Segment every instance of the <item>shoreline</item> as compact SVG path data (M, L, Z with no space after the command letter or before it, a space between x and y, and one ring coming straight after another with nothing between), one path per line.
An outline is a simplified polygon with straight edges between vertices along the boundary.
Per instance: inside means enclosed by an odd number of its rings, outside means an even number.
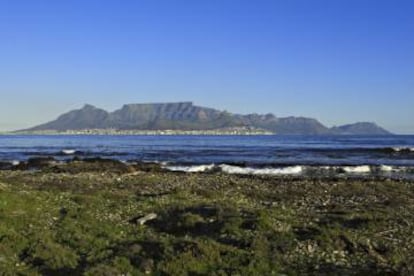
M44 166L36 170L0 170L0 213L2 220L0 227L0 270L10 274L25 273L87 275L99 275L105 272L112 274L211 274L219 271L223 274L375 274L390 274L409 275L414 272L414 249L411 245L414 238L414 181L372 178L366 179L340 178L297 178L293 176L280 177L251 175L235 175L219 173L185 173L164 171L154 164L137 164L133 166L111 160L89 161L76 161L58 166Z
M211 175L218 174L242 176L267 176L277 178L285 178L308 179L316 178L325 179L386 179L414 181L414 166L398 166L378 164L333 164L329 165L325 164L258 164L254 165L246 163L221 163L217 164L179 163L164 161L121 160L113 157L104 157L86 156L82 157L82 154L73 150L66 150L57 155L49 155L33 157L29 157L24 160L0 160L0 170L22 171L29 170L39 171L46 170L59 170L75 166L89 168L101 163L104 168L111 170L111 166L118 167L123 167L125 171L142 170L146 170L150 169L156 172Z

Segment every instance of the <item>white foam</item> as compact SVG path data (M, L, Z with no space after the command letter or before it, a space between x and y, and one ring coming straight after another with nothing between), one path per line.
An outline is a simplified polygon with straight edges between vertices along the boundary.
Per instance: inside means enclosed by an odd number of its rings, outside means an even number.
M145 163L147 163L152 164L150 163L158 164L164 167L165 167L170 163L167 161L151 160L143 160L140 162Z
M398 173L405 172L409 171L412 167L398 166L393 166L381 165L380 168L381 171L386 172L394 172Z
M391 172L396 170L391 166L385 165L381 165L380 168L381 171L386 172Z
M224 165L220 165L221 170L226 173L231 174L245 174L250 175L248 174L257 175L287 175L298 174L302 173L303 169L302 166L297 166L281 168L265 168L259 169L247 167L241 167L223 164Z
M414 152L414 147L393 147L392 149L397 152L405 151L409 151Z
M16 160L14 160L10 163L14 166L16 166L20 164L20 161Z
M76 153L76 150L70 149L66 149L62 150L62 153L68 155L72 155Z
M172 171L187 172L191 173L196 172L203 172L211 170L216 166L213 164L209 164L211 165L204 165L186 166L170 166L164 167L168 170Z
M219 166L223 172L230 174L252 174L254 170L251 168L247 168L235 166L223 164Z
M347 173L367 173L371 172L371 170L370 166L366 165L362 165L364 166L348 166L341 168Z

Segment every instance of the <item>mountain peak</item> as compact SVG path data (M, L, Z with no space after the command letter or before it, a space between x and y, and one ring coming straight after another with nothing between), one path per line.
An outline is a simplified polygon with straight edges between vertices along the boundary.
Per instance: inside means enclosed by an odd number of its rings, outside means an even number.
M90 104L84 104L84 106L80 109L98 109L96 107Z
M152 103L138 103L124 104L123 107L127 107L142 106L168 106L166 105L173 106L181 106L185 105L186 106L193 106L193 102L189 101L180 101L178 102L168 102L160 103L162 102Z

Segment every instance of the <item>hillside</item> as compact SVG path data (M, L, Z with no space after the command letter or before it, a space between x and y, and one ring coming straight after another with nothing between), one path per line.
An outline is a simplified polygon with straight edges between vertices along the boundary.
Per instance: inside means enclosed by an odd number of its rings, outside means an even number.
M125 105L120 109L113 112L108 112L90 105L86 105L80 109L71 111L60 116L56 120L25 130L30 132L39 131L60 131L94 129L140 130L209 130L239 127L248 127L270 131L278 134L323 135L331 134L336 135L387 135L391 133L373 123L359 123L329 128L325 126L315 119L303 117L285 117L279 118L272 114L261 115L259 114L250 114L246 115L234 114L225 111L193 105L193 102L178 102L176 103L132 104Z

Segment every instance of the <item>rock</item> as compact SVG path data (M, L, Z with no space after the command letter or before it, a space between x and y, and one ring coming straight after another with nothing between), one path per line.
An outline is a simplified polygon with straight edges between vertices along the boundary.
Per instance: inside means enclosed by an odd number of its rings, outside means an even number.
M38 167L47 166L51 164L51 163L55 163L57 161L52 157L36 157L32 158L29 158L27 162L27 163L29 166Z
M157 214L153 213L151 213L147 215L139 218L134 218L130 220L130 222L134 222L139 225L143 225L147 222L153 220L155 220L157 218Z
M57 166L54 168L54 172L75 174L87 172L111 173L124 174L131 173L135 172L135 168L133 166L129 165L117 160L100 158L85 158L80 161L74 158L68 163L63 166Z
M139 162L137 164L133 165L134 168L139 171L148 172L160 172L165 171L159 163L151 162L153 163Z
M12 168L12 164L8 162L0 162L0 170L8 170Z
M140 244L136 243L134 244L133 244L129 246L129 250L130 254L135 255L140 253L143 249L143 248Z
M4 183L0 182L0 191L5 190L8 188L8 185Z
M307 250L309 253L313 253L315 250L315 248L311 245L313 244L308 244L307 246Z
M154 260L152 259L143 259L140 265L141 272L142 271L146 274L150 274L154 268Z
M137 224L142 225L149 221L153 220L157 218L157 214L153 213L151 213L147 215L142 218L141 218L137 220Z
M34 158L29 158L26 162L22 162L15 166L14 168L18 170L24 170L41 169L49 167L56 164L56 160L52 157L32 157Z

